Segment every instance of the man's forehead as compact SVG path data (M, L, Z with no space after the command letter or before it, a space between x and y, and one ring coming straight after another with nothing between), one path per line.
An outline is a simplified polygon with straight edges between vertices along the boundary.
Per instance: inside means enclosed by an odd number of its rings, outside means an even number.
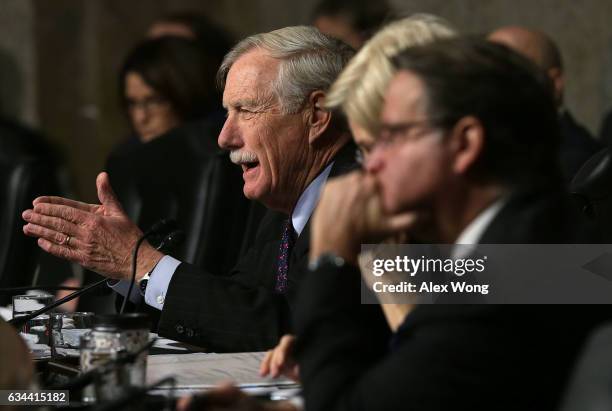
M422 117L425 113L425 88L421 79L415 74L408 71L399 71L391 80L385 94L385 100L381 116L382 123L387 123L404 122L408 120L414 120L414 117Z
M231 67L227 76L223 97L223 102L224 106L231 105L236 105L241 103L261 101L264 96L270 96L272 92L272 88L278 72L279 60L272 58L265 50L259 49L254 49L244 54L237 59Z

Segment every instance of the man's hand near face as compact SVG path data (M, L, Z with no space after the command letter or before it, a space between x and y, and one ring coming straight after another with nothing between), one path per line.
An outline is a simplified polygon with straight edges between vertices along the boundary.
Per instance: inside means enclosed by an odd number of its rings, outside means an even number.
M390 236L400 233L410 227L415 219L414 214L408 213L393 215L386 214L383 209L375 180L372 176L358 171L332 180L324 187L322 195L314 214L311 232L311 242L310 261L314 260L322 254L331 253L343 258L346 261L356 265L361 244L379 242Z
M132 253L138 239L142 236L142 232L125 214L111 187L107 173L99 173L96 183L100 205L88 204L59 197L40 197L34 200L33 209L24 211L22 215L27 224L22 229L27 236L38 237L38 245L48 253L80 264L86 268L113 279L131 279ZM137 280L153 268L163 255L146 242L141 245L138 257Z

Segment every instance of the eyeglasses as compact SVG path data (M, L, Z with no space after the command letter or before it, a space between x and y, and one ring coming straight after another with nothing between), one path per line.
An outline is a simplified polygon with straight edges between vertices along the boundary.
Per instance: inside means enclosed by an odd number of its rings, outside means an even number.
M428 131L434 128L432 119L426 119L418 121L408 122L390 125L382 125L380 131L378 138L376 141L375 146L389 147L402 140L408 140L406 141L416 140L423 136L427 130ZM410 131L417 128L422 128L422 132L416 133L410 133Z
M152 97L147 97L141 100L126 99L126 105L129 111L134 110L138 108L144 110L148 112L152 112L161 110L167 108L169 104L168 100L160 96L150 96Z

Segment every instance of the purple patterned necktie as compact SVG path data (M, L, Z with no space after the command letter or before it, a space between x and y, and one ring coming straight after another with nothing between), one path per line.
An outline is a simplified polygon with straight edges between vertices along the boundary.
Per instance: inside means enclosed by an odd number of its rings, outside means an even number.
M297 235L292 225L291 218L289 218L285 223L285 225L281 240L279 252L276 278L275 293L284 294L287 288L287 277L289 266L289 258L291 254L291 251L295 243Z

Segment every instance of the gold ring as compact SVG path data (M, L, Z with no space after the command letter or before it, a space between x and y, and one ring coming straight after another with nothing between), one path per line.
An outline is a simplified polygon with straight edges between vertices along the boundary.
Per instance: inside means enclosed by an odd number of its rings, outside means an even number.
M64 240L63 244L69 247L70 245L71 236L69 235L67 235L65 240Z

